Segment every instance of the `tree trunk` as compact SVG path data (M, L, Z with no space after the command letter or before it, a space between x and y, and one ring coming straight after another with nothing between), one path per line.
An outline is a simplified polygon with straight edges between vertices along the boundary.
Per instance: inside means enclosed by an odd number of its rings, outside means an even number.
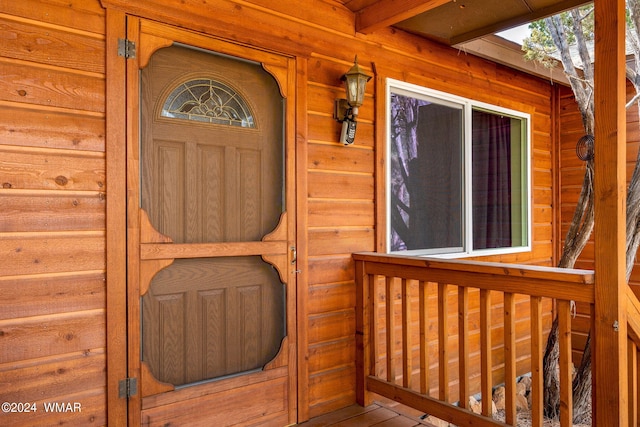
M566 236L561 258L558 267L573 268L577 259L590 237L594 224L593 191L593 162L589 159L586 166L582 189L571 224ZM555 318L548 338L543 361L544 393L543 392L544 412L545 416L552 419L558 418L560 405L559 370L558 320ZM590 414L588 410L591 405L591 370L590 349L585 349L585 355L573 381L573 400L574 422L581 422Z
M581 363L573 379L572 387L573 393L573 423L584 423L591 419L592 381L591 358L591 337L589 333L585 346Z
M559 419L560 400L559 383L559 357L558 334L558 322L556 317L553 323L548 340L544 358L543 370L544 380L544 416L550 419ZM572 384L573 396L573 422L578 424L587 422L591 416L591 396L592 384L590 335L588 335L581 363L575 374Z
M556 316L553 322L548 338L543 361L544 394L543 395L544 411L544 416L550 419L559 419L560 400L559 369L559 356L558 333L558 320Z

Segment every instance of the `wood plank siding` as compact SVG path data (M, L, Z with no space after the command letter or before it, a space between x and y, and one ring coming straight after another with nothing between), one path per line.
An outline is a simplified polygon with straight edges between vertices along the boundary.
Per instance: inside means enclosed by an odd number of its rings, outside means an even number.
M125 198L106 193L108 163L105 159L105 123L107 111L106 58L107 14L101 3L132 15L295 58L297 66L296 98L298 286L298 415L302 421L355 403L355 296L353 252L374 251L384 247L385 78L391 78L531 114L533 244L530 252L482 258L486 260L552 266L575 198L575 181L580 179L578 159L571 159L571 143L575 143L579 118L567 92L561 91L556 106L553 86L546 81L395 29L384 29L365 35L353 33L354 14L337 1L301 0L294 7L278 0L231 1L117 0L0 0L0 252L3 256L0 271L0 401L81 401L82 413L38 413L36 418L15 414L0 414L0 425L62 424L99 425L107 424L107 345L122 345L107 342L107 281L106 232L124 220L107 218L106 202L109 197ZM340 77L350 68L357 53L360 65L373 77L367 88L365 104L360 108L356 144L346 148L339 143L340 124L332 118L334 99L344 95ZM520 310L521 301L516 301L519 322L527 320L529 310ZM559 158L560 172L556 174L556 137L560 142ZM557 128L553 115L557 107L561 121ZM577 267L592 268L586 259ZM124 240L126 229L118 230Z
M0 9L0 180L0 252L3 256L0 281L0 401L37 403L40 410L30 414L0 414L0 423L4 425L50 425L70 422L79 425L104 425L107 419L106 397L105 212L105 13L98 3L82 1L56 2L2 2ZM81 402L82 413L45 412L42 403L51 401Z

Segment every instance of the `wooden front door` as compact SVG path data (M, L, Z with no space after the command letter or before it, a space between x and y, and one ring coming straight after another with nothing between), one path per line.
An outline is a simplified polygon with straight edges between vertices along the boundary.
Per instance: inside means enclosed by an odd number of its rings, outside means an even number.
M292 195L293 163L287 116L290 75L293 63L288 59L144 21L130 19L130 37L136 40L137 55L129 75L129 105L140 107L130 126L129 167L129 317L130 376L139 378L139 389L130 406L130 423L148 425L285 425L295 422L295 351L295 249Z

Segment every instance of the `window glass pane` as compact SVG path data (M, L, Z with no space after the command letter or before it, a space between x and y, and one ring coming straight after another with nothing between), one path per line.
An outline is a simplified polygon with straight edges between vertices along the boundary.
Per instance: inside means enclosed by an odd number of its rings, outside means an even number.
M165 101L160 116L208 123L255 128L252 113L244 99L235 91L224 83L208 79L194 79L181 84L172 91Z
M420 249L446 251L460 250L463 246L464 205L463 200L464 167L463 154L463 110L458 106L435 102L428 99L409 96L395 93L390 96L390 226L391 232L389 249L393 251Z
M472 117L472 185L473 249L503 248L523 245L523 183L521 163L522 154L521 143L522 124L520 119L474 109Z

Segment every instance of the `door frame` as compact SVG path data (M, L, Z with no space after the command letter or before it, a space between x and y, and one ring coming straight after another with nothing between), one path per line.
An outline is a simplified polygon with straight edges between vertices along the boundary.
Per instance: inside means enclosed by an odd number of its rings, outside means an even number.
M128 400L120 397L119 383L127 377L127 288L127 273L126 232L127 228L126 183L126 88L126 64L122 57L118 56L118 40L126 38L126 17L122 11L106 8L106 59L105 140L106 186L106 224L105 228L106 254L106 343L107 373L106 377L107 399L105 410L109 426L125 425L128 412Z
M293 57L237 44L211 36L180 29L130 16L123 11L106 8L106 15L106 59L106 126L105 149L107 181L107 225L106 229L107 287L107 409L109 425L130 425L140 425L141 397L135 395L125 398L119 396L119 387L123 379L140 377L140 349L135 345L132 332L136 334L134 319L139 319L138 307L132 311L127 302L129 298L139 295L138 279L131 276L136 268L129 269L128 264L131 250L138 242L130 243L123 236L133 236L138 232L139 214L131 216L126 205L138 206L137 200L133 200L127 182L139 185L139 169L130 165L137 165L137 148L139 129L139 85L138 70L151 56L126 59L118 53L119 39L140 42L140 33L144 31L155 34L158 46L170 41L259 62L277 80L285 102L285 168L288 229L293 231L293 240L298 248L298 263L291 265L287 287L287 329L288 363L290 368L288 397L289 420L292 424L308 418L306 352L306 345L299 341L300 335L306 338L306 297L299 295L302 261L306 266L306 245L302 248L298 245L301 227L296 221L299 211L299 201L305 186L299 187L300 157L307 150L296 150L296 118L302 113L296 99L298 81L296 75L307 68Z

